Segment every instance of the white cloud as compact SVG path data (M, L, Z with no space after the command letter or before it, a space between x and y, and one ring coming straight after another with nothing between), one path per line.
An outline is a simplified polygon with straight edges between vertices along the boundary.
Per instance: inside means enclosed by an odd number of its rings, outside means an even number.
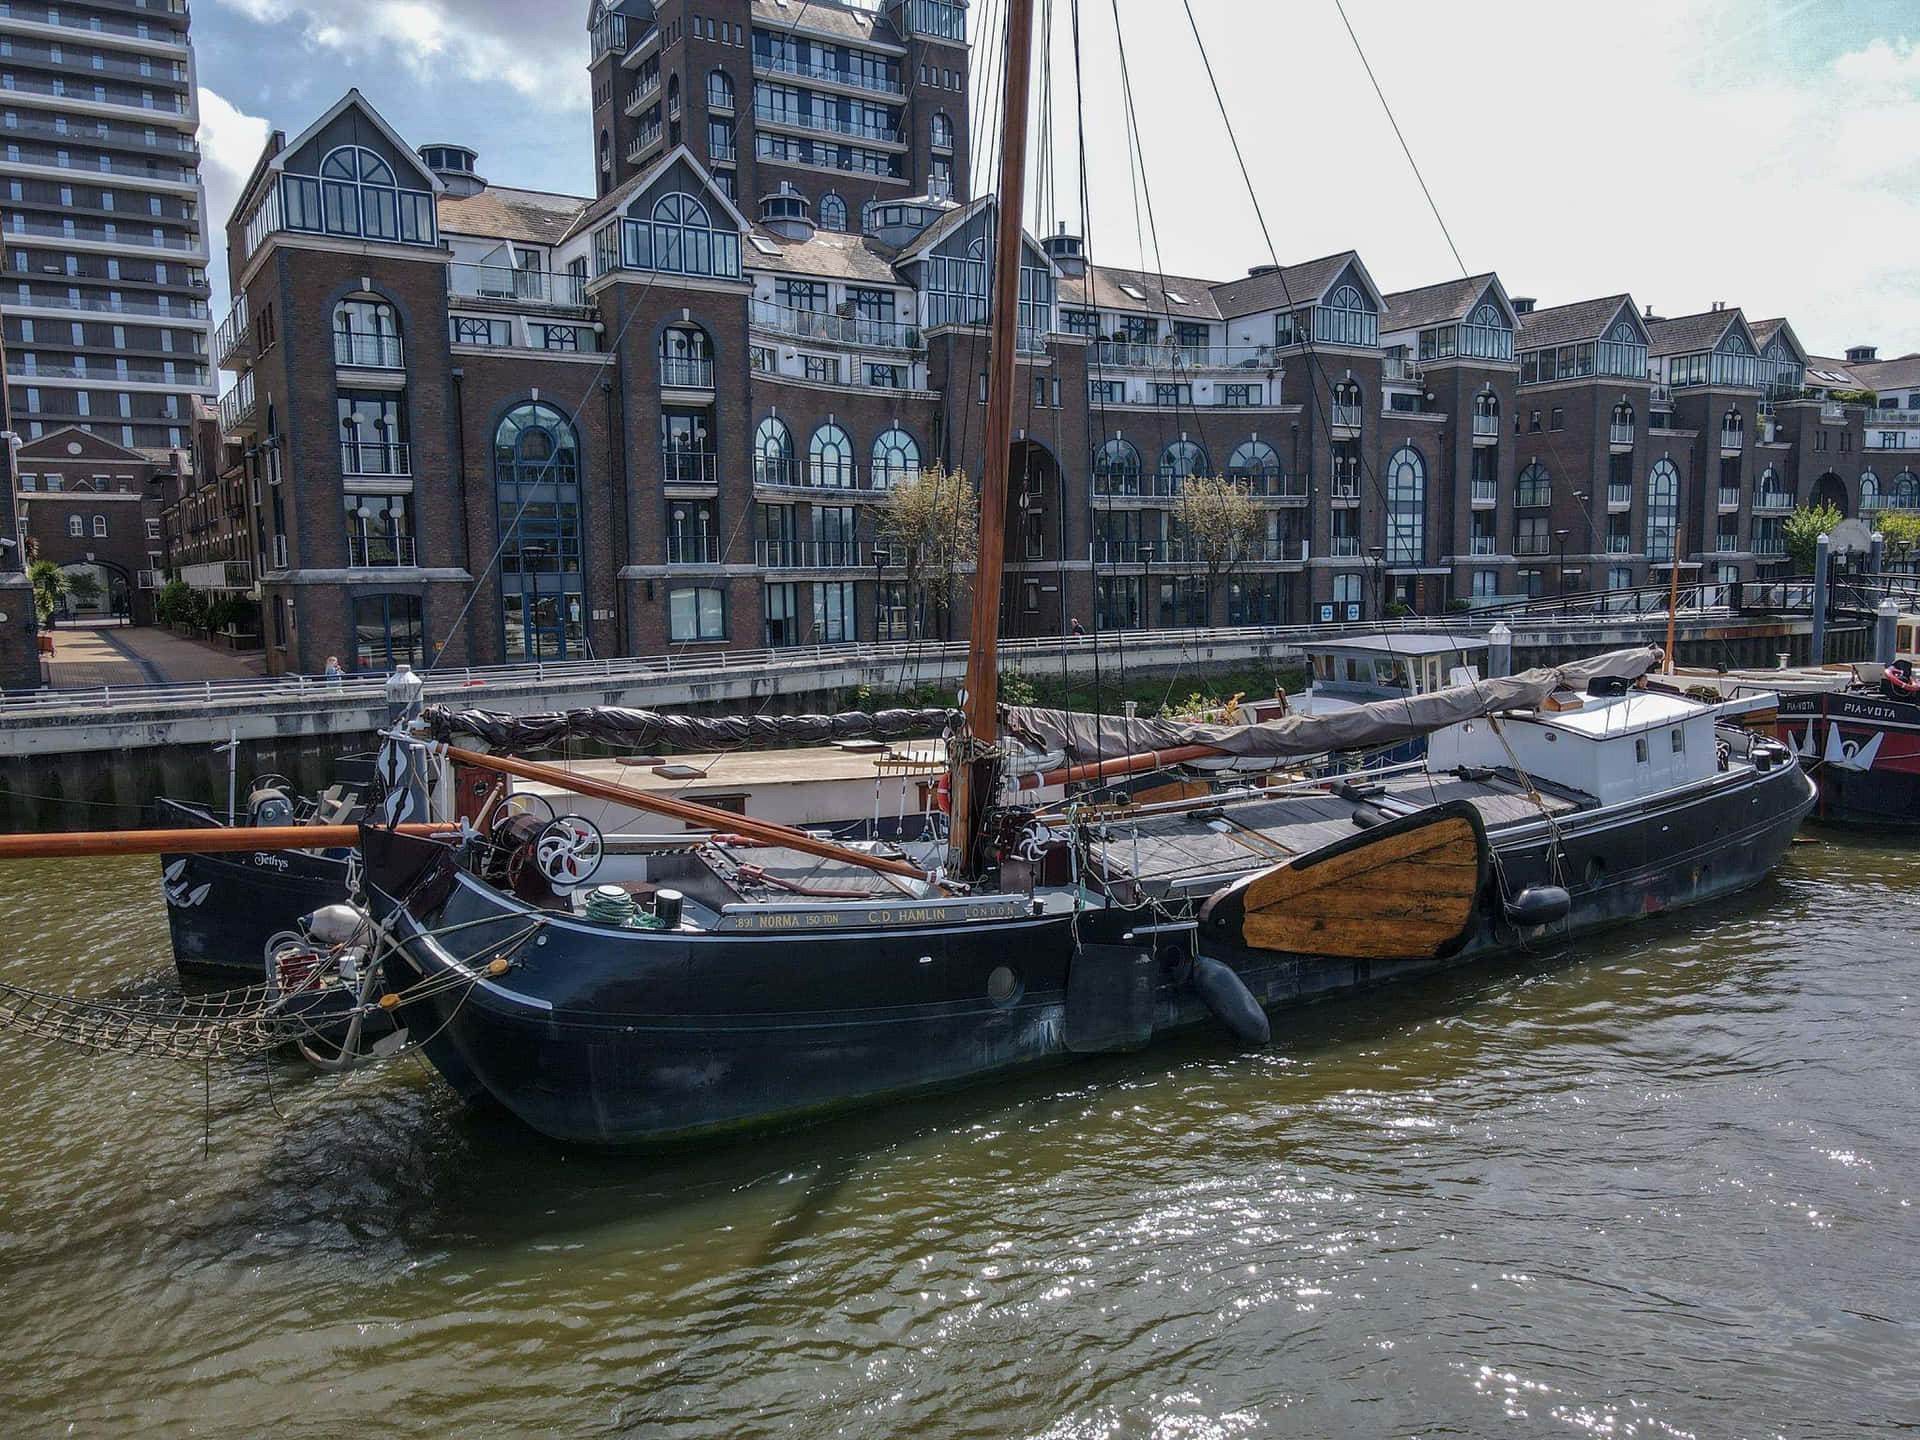
M354 61L395 58L425 82L452 76L502 85L538 109L560 112L585 110L590 97L584 71L588 52L584 6L567 5L564 11L551 0L530 5L524 0L219 0L225 7L258 24L297 24L304 45Z
M1863 32L1856 50L1821 68L1794 70L1791 54L1768 55L1761 10L1703 0L1613 0L1606 6L1539 5L1536 0L1485 0L1464 25L1459 8L1414 0L1347 0L1347 11L1469 269L1498 269L1510 290L1552 304L1625 289L1669 315L1703 309L1715 299L1744 306L1751 317L1788 314L1805 344L1828 354L1853 341L1879 342L1884 355L1920 346L1920 94L1920 46ZM1332 5L1248 7L1230 0L1193 1L1282 260L1356 247L1386 288L1432 283L1459 273ZM1225 277L1268 258L1180 6L1165 0L1120 0L1164 267ZM1085 31L1096 260L1131 264L1135 232L1110 19ZM1072 173L1071 80L1055 74L1061 174Z
M213 304L218 309L226 293L224 224L237 205L241 190L263 152L271 127L265 118L244 113L218 93L202 85L199 92L200 122L197 139L201 150L201 177L207 191L206 226L212 255Z

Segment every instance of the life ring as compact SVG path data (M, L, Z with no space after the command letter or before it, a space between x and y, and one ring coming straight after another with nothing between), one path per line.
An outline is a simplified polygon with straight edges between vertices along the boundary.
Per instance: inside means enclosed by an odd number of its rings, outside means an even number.
M950 815L952 810L952 778L950 773L941 775L934 788L934 806L940 813Z

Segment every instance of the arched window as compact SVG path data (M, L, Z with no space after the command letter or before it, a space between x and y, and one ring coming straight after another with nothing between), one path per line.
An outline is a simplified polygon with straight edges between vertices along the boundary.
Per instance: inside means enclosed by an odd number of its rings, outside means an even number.
M84 517L76 514L68 517L68 532L70 537L77 538L85 537L85 524Z
M1363 393L1356 381L1344 380L1333 386L1332 403L1337 409L1351 412L1351 419L1337 413L1332 423L1338 425L1359 424L1358 414L1363 402Z
M853 446L848 434L836 423L828 422L816 429L811 438L809 449L809 480L812 485L824 488L852 488L856 483L856 471Z
M1387 564L1418 565L1424 563L1425 475L1424 458L1412 445L1403 445L1392 456L1387 465Z
M661 367L661 384L667 387L711 390L714 385L713 359L708 333L698 325L671 325L662 331L660 345Z
M1755 504L1764 508L1790 508L1793 500L1790 488L1773 466L1767 465L1757 481Z
M1362 292L1353 284L1343 284L1334 290L1316 318L1317 338L1327 343L1370 346L1377 342L1376 318L1368 308Z
M1859 512L1863 515L1875 513L1882 508L1882 499L1879 482L1875 473L1870 468L1862 471L1859 487Z
M1264 441L1249 438L1233 451L1227 466L1227 478L1243 485L1252 493L1261 495L1278 494L1282 490L1283 468L1276 451Z
M1662 458L1654 463L1649 472L1647 483L1647 515L1646 548L1649 560L1667 562L1674 561L1680 501L1678 470L1669 459Z
M599 140L599 158L600 168L604 171L610 170L613 162L613 146L610 132L603 128Z
M818 218L819 228L838 232L847 230L848 216L846 204L837 194L828 193L819 201Z
M518 405L501 420L495 438L495 495L500 536L501 630L504 651L509 660L561 659L585 654L582 512L579 481L582 470L578 436L571 422L556 408L540 401Z
M364 236L373 239L399 240L402 236L399 189L391 165L369 149L345 145L328 153L320 168L324 230L332 234ZM418 234L404 237L419 240Z
M1536 461L1532 461L1521 471L1516 481L1515 494L1515 508L1537 508L1551 506L1551 473Z
M625 263L632 268L690 275L739 276L739 234L732 229L716 223L706 204L686 192L673 192L661 197L652 209L649 222L632 221L625 227L626 249Z
M1904 469L1897 474L1892 483L1890 502L1892 508L1904 511L1920 510L1920 475L1909 469Z
M1476 418L1490 420L1497 423L1501 411L1497 395L1492 390L1483 390L1473 397L1473 413Z
M767 416L758 426L754 440L755 483L765 485L793 485L799 482L794 470L794 447L791 432L786 424L777 417Z
M1723 415L1722 438L1722 448L1732 448L1741 445L1744 426L1743 414L1739 408L1735 407L1730 409Z
M1611 423L1616 430L1621 429L1631 431L1635 424L1636 416L1634 408L1629 401L1623 399L1613 407Z
M1106 442L1095 455L1093 468L1096 494L1128 496L1139 494L1143 468L1139 451L1129 442L1117 436Z
M375 297L355 296L341 301L334 310L335 359L337 365L362 368L402 369L404 364L397 318L392 305Z
M920 471L920 453L916 442L908 432L896 425L882 433L875 441L872 454L871 482L874 489L885 489L914 478Z
M1157 473L1160 483L1156 488L1160 494L1178 494L1187 479L1209 473L1210 465L1204 450L1196 443L1183 437L1168 446L1161 457Z
M97 538L103 538L108 536L108 523L105 514L95 514L92 518L92 535Z
M707 82L707 105L710 110L731 112L735 106L735 88L731 77L722 69L716 68L710 72Z
M930 140L932 148L938 150L952 150L954 142L954 127L951 118L944 112L938 112L931 118L930 129Z

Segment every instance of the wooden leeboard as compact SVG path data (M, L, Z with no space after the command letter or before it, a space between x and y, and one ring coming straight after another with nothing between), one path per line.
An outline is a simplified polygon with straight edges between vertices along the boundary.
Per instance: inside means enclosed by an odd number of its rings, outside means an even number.
M1488 845L1478 812L1470 805L1450 804L1382 824L1231 885L1209 900L1201 913L1202 934L1266 952L1353 959L1423 959L1455 950L1469 937L1488 862Z

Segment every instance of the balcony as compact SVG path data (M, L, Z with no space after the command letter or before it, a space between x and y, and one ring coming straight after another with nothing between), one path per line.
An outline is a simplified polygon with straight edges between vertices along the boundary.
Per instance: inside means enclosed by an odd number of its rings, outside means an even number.
M1360 555L1360 542L1357 536L1336 536L1331 537L1329 545L1329 553L1333 558L1348 559L1358 559Z
M341 445L341 462L344 475L370 477L406 477L411 475L410 445L400 443L343 441Z
M1475 443L1490 443L1498 441L1501 431L1500 418L1496 415L1475 414L1472 418L1472 436Z
M249 370L219 399L219 409L223 431L229 434L239 433L252 417L257 406L253 373Z
M846 137L866 143L900 145L904 143L898 127L870 125L833 116L783 111L771 106L756 104L754 110L755 120L763 125Z
M1626 555L1631 553L1631 535L1611 533L1606 536L1605 543L1605 552L1609 555Z
M72 294L58 296L32 295L22 298L16 292L0 301L4 308L130 315L182 321L208 319L208 305L198 300L173 300L167 296L152 302L111 297L102 299Z
M1139 476L1117 476L1095 475L1093 485L1093 493L1096 498L1145 499L1178 497L1184 489L1184 476L1154 474Z
M586 277L569 273L454 262L448 265L450 293L457 298L476 300L492 304L539 305L571 309L584 308L587 304Z
M1088 369L1119 369L1166 373L1175 371L1273 368L1275 359L1271 347L1228 347L1180 345L1171 340L1153 343L1100 340L1089 346Z
M1790 512L1795 506L1795 497L1793 493L1779 490L1763 490L1754 492L1753 509L1755 513L1779 513Z
M28 222L16 215L6 229L8 236L50 240L62 244L87 244L121 248L148 249L204 257L207 252L203 239L155 233L150 229L138 230L110 224L98 228L81 226L68 222L59 225Z
M338 367L368 369L401 370L405 368L403 343L398 336L374 334L335 333L334 340L335 363Z
M1515 541L1513 552L1517 557L1544 557L1553 553L1551 542L1548 538L1540 536L1518 536Z
M1261 564L1304 564L1311 558L1310 541L1306 539L1284 539L1274 538L1250 547L1241 557L1246 563Z
M714 364L710 358L683 356L661 356L661 384L662 388L707 391L714 390Z
M713 163L735 164L738 158L738 147L731 133L727 132L723 135L717 135L710 138L709 149L709 160Z
M1469 555L1475 557L1490 557L1498 554L1498 542L1495 536L1477 534L1470 537Z
M1739 510L1742 492L1739 486L1719 486L1717 492L1717 509L1724 512Z
M224 368L234 368L237 364L251 359L253 354L247 295L243 290L238 296L230 312L216 332L213 350L213 358L216 364Z
M920 333L916 327L891 321L794 309L757 299L753 302L750 322L753 328L781 335L866 349L916 351L922 348Z
M905 92L900 82L884 76L861 75L802 59L756 53L752 61L755 74L771 74L803 78L889 96L902 96Z
M1390 353L1383 362L1382 379L1390 383L1415 384L1424 382L1424 371L1420 363L1409 356Z
M711 565L719 563L719 542L717 537L709 535L690 535L670 534L667 539L667 562L671 565Z
M1752 541L1751 552L1756 558L1769 560L1784 558L1787 552L1784 537L1776 535L1755 535Z
M666 486L712 488L718 485L717 456L715 452L668 446L661 449L662 481Z
M118 360L109 368L106 362L84 363L86 357L77 357L82 363L60 366L41 363L32 355L19 362L10 362L7 368L8 378L23 381L76 381L102 385L150 385L174 388L196 388L207 384L206 372L198 365L176 365L171 373L164 369L133 368Z
M348 540L348 562L350 569L412 567L416 564L415 540L409 535L349 535Z
M662 142L665 133L663 125L656 124L640 132L628 149L626 158L630 164L639 164L649 152Z
M1720 435L1720 448L1723 454L1738 454L1744 449L1744 430L1740 428L1723 428Z
M1497 505L1498 487L1496 480L1477 479L1470 482L1470 504L1475 507Z
M1331 404L1329 408L1329 423L1332 430L1358 432L1361 428L1363 409L1361 405L1341 404Z
M1633 493L1632 483L1610 482L1607 487L1606 502L1609 511L1623 511L1631 508Z
M625 101L624 112L628 117L638 117L644 107L659 94L661 86L660 73L655 70L637 81Z
M1305 504L1309 499L1306 477L1267 477L1251 478L1229 473L1227 479L1237 482L1248 497L1258 502L1273 502L1291 504Z
M866 548L861 542L852 540L826 541L802 540L761 540L756 542L756 561L760 568L770 570L805 570L862 568L866 563Z
M1357 505L1360 500L1360 482L1358 476L1336 472L1329 483L1329 498L1334 505L1341 506Z
M1629 450L1635 445L1636 428L1633 424L1611 423L1609 427L1609 447L1621 450Z
M1714 545L1711 553L1722 555L1731 555L1741 553L1740 543L1737 535L1724 533L1716 534Z

